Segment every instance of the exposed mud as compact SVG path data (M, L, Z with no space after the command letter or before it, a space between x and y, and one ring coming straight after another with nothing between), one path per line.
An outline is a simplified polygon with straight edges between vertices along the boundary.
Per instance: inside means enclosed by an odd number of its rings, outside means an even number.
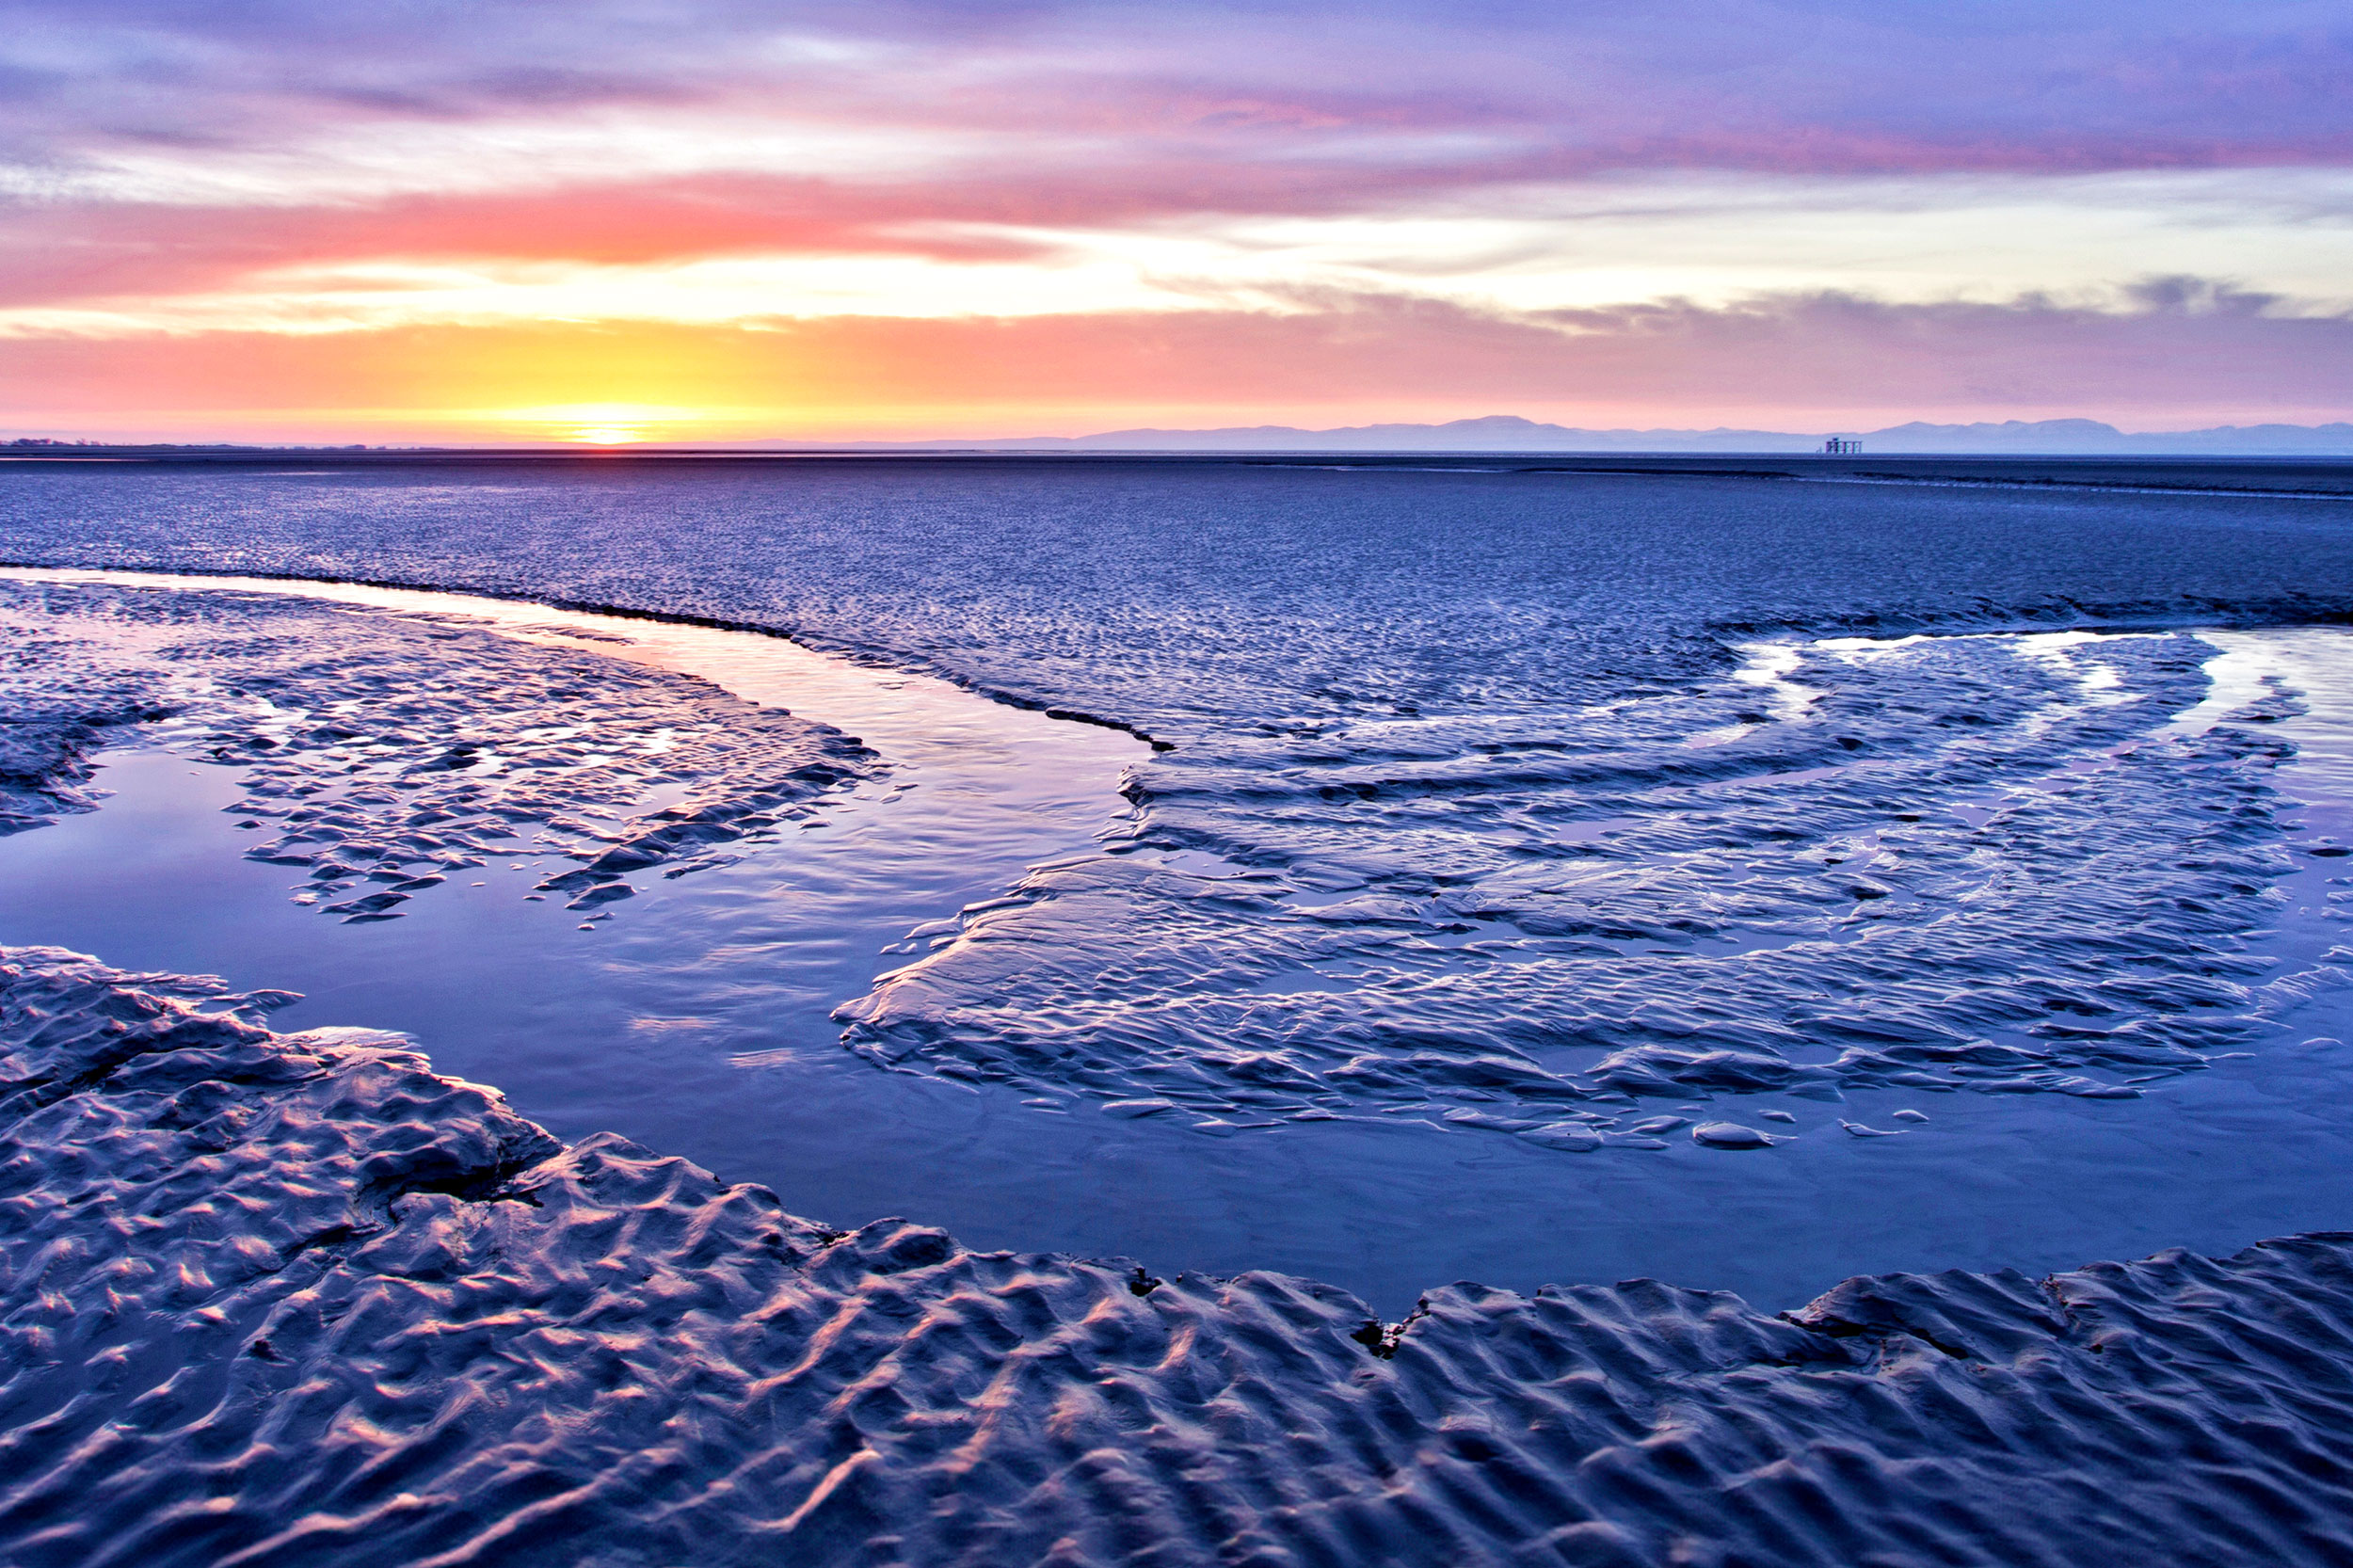
M1898 1088L2121 1097L2270 1030L2275 1015L2346 977L2334 961L2286 968L2247 942L2278 917L2280 878L2298 863L2294 805L2271 787L2300 697L2277 681L2194 728L2174 721L2205 696L2215 647L2191 634L2077 632L1764 644L1727 680L1509 721L1457 717L1313 727L1154 761L1138 776L1139 843L1199 857L1112 859L1041 872L1002 906L967 919L961 939L844 1010L856 1047L879 1062L1244 1120L1348 1112L1436 1114L1574 1150L1625 1136L1645 1099Z
M0 581L0 743L6 745L2 830L36 824L56 811L87 809L90 752L137 724L144 741L241 770L246 794L232 808L255 836L247 857L305 871L291 897L350 921L391 920L408 900L497 856L555 855L574 863L539 886L587 911L631 896L632 874L680 875L720 860L727 845L807 814L824 792L872 769L873 754L842 733L741 700L709 683L597 656L522 646L459 622L262 595Z

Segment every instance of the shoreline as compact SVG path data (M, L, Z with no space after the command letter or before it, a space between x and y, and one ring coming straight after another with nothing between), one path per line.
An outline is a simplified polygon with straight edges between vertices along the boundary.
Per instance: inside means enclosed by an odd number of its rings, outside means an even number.
M2353 455L1902 453L1832 456L1784 452L1665 453L1519 450L1352 451L1348 449L1138 451L984 450L945 446L922 450L681 448L578 449L537 447L388 450L168 447L97 447L0 451L0 463L52 469L135 467L354 472L498 467L584 472L672 468L790 472L842 466L868 469L966 468L1012 472L1039 469L1241 470L1491 475L1500 477L1679 478L1730 481L1945 486L2065 493L2309 500L2353 500Z

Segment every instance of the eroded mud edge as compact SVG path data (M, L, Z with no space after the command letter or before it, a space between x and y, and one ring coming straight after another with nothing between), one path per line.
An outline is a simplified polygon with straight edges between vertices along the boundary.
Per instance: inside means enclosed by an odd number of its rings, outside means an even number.
M1129 735L1160 753L1176 749L1178 743L1157 736L1142 725L1002 685L992 684L932 658L825 635L813 628L672 610L658 610L490 584L450 587L433 582L257 570L220 572L184 568L111 568L0 557L0 573L40 574L25 580L108 584L156 578L149 586L234 590L241 584L272 584L289 595L301 595L306 588L367 588L478 599L622 620L744 633L778 639L863 666L933 678L993 702L1063 721L1084 724Z

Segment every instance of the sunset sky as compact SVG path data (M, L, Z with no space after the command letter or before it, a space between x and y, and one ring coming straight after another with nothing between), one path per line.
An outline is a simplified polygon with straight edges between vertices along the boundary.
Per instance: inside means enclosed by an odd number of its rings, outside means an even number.
M365 441L1007 436L1268 422L1314 425L1513 412L1576 424L1865 428L1896 421L2088 415L2140 429L2353 417L2353 19L2345 0L1811 3L1211 5L563 3L487 5L34 0L0 8L0 435Z

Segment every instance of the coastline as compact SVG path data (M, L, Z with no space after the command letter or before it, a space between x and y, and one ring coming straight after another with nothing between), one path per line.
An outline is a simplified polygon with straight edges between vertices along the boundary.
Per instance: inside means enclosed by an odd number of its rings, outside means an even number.
M847 1234L789 1214L776 1195L604 1134L564 1143L395 1038L351 1029L270 1033L275 995L230 997L199 977L129 974L58 950L5 955L7 1328L21 1366L0 1387L19 1484L0 1494L0 1535L23 1562L756 1562L788 1544L817 1560L989 1563L1150 1556L1170 1561L1852 1561L1878 1549L2005 1564L2126 1548L2182 1560L2335 1560L2346 1502L2314 1476L2353 1460L2333 1416L2353 1383L2353 1236L2284 1237L2217 1260L2178 1251L2032 1278L2018 1272L1865 1275L1771 1317L1732 1295L1637 1281L1517 1293L1467 1284L1433 1289L1395 1322L1335 1288L1278 1273L1152 1276L1144 1264L965 1249L942 1229L881 1219Z
M2353 500L2353 456L2343 454L1888 452L1833 456L1782 450L1677 452L1529 448L1366 449L1319 446L1076 450L969 447L942 444L897 449L638 446L584 451L576 447L309 448L97 445L0 449L0 461L31 470L119 467L169 470L379 473L447 467L469 471L501 467L560 473L643 471L959 470L972 472L1242 469L1505 477L1676 478L1732 481L1862 483L2068 491Z

